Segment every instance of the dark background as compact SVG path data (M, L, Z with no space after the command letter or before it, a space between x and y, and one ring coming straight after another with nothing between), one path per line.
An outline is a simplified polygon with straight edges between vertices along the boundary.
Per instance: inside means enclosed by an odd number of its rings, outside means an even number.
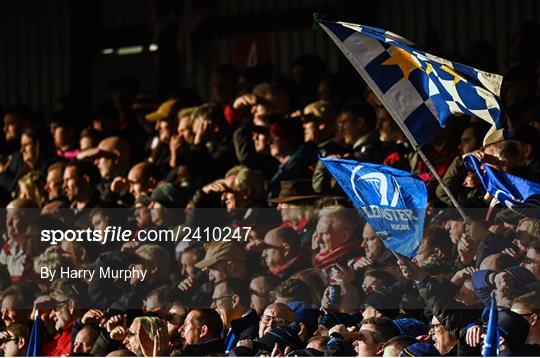
M340 20L382 27L412 40L421 48L452 59L504 73L514 54L529 48L532 53L538 51L538 38L535 27L527 27L527 22L540 20L540 2L534 0L271 0L0 0L0 104L4 106L26 102L46 115L61 97L68 94L84 109L90 109L106 96L107 82L120 75L134 75L140 80L141 89L166 97L173 88L192 87L207 98L211 71L219 64L231 63L240 67L257 64L272 63L275 75L289 75L290 62L300 54L314 53L326 60L330 71L356 75L337 48L322 31L312 31L312 15L315 10L326 15L327 20ZM511 40L519 30L529 33L532 43L519 47ZM142 53L120 56L116 50L130 46L143 46ZM493 49L474 43L480 39L494 45ZM150 44L158 45L158 51L149 51ZM103 54L104 49L112 49L112 54ZM482 56L491 62L477 60Z

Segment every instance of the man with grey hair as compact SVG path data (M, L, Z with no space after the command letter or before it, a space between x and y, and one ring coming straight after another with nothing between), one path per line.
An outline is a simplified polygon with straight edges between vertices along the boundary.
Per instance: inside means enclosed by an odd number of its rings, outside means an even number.
M359 229L363 226L359 224L363 221L356 210L336 206L322 209L319 214L319 218L315 232L313 236L313 246L320 251L314 256L313 261L314 266L323 270L327 275L328 284L330 284L340 281L343 277L344 272L354 261L362 253L361 242L358 238Z

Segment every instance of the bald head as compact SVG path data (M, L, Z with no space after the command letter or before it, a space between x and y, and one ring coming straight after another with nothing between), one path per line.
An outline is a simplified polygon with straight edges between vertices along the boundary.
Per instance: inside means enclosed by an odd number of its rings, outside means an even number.
M127 142L119 137L113 136L104 139L99 143L95 163L99 170L102 178L109 179L126 172L130 159L130 148Z
M147 162L139 162L133 166L130 170L128 174L128 178L130 185L130 193L137 199L141 194L145 194L149 196L156 186L159 180L159 170L154 164Z

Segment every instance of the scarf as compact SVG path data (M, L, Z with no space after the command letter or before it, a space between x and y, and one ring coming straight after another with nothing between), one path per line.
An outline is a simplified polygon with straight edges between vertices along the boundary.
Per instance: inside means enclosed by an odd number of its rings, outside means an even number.
M357 241L353 241L341 246L334 250L330 252L320 253L316 254L313 259L313 264L315 267L322 268L327 267L327 266L338 262L357 251L357 250L361 248L361 242Z
M272 274L279 276L286 270L297 264L300 265L305 261L306 257L304 252L302 252L295 256L295 257L284 264L276 267L270 270Z

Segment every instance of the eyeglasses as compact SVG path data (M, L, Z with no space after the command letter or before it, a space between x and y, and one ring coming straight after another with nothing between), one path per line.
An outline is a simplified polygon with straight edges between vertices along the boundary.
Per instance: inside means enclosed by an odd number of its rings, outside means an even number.
M222 300L230 298L231 298L235 295L227 295L223 296L214 298L212 298L212 303L215 305L217 305L218 300Z
M251 294L256 296L259 297L265 297L268 295L263 292L259 292L255 290L250 288L250 292Z
M0 340L0 345L1 345L10 341L13 341L18 339L21 337L14 337L10 336L9 338L5 338Z
M55 311L57 311L59 310L69 302L69 300L66 300L62 301L54 301L52 309Z
M435 323L437 324L430 323L429 326L429 328L436 329L434 328L440 327L443 325L440 323Z
M261 318L261 322L264 322L262 323L267 324L273 321L273 323L277 326L283 326L288 324L288 322L284 319L279 317L275 317L268 315L263 315Z

